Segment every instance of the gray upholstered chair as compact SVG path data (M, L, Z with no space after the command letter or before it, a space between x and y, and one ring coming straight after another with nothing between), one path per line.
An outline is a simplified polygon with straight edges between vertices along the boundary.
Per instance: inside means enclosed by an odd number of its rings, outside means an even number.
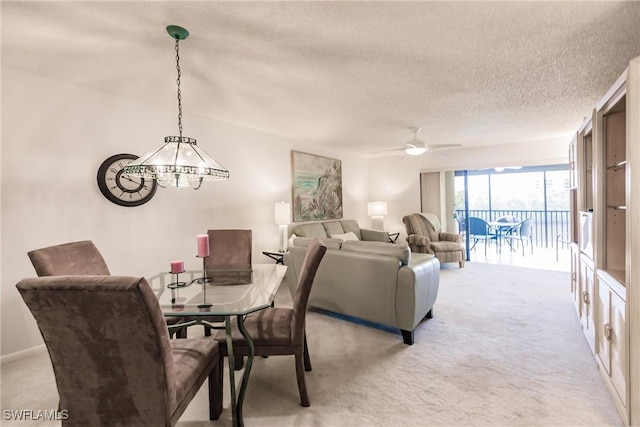
M92 241L86 240L57 245L34 250L27 253L36 272L39 277L49 276L70 275L110 275L110 272L104 259Z
M16 285L22 297L36 320L49 353L55 375L59 398L59 409L68 411L69 417L61 422L63 426L131 426L135 425L174 426L205 380L209 381L209 419L218 419L222 409L222 366L220 362L219 345L212 340L200 339L170 340L163 315L153 290L144 278L100 275L66 275L23 279Z
M207 276L211 276L214 285L222 283L229 283L235 281L251 281L251 273L250 268L252 261L252 230L242 229L214 229L207 232L209 239L210 255L204 258L204 266ZM212 323L220 323L225 321L224 316L208 316L199 318ZM204 325L205 336L211 336L211 328ZM239 271L246 267L246 272Z
M225 267L246 266L251 265L252 261L252 230L218 229L213 230L208 230L210 249L210 256L204 259L204 265L207 270L215 268Z
M465 259L465 253L461 235L454 233L442 232L440 222L438 218L435 214L427 213L416 213L402 217L407 233L407 241L412 252L434 254L441 263L458 262L461 269L464 267Z
M308 248L302 265L292 308L281 308L273 307L248 315L244 321L244 326L251 337L255 346L255 355L263 356L280 355L294 355L298 387L302 406L306 407L310 405L305 381L304 371L312 371L306 338L305 327L306 310L310 292L318 268L327 248L316 239ZM248 356L249 350L247 343L236 326L232 330L232 341L234 357ZM227 357L226 336L225 331L219 331L215 338L221 345L221 353Z
M29 251L27 254L36 272L39 277L67 275L110 275L110 272L103 257L93 242L88 240L61 244ZM166 317L166 321L167 325L173 325L178 324L184 320L184 318L176 317ZM172 336L175 332L179 338L186 338L186 329L180 329L171 331Z
M212 276L214 280L214 284L239 284L251 282L252 244L252 231L247 229L243 230L227 229L222 229L218 230L208 230L209 241L210 245L210 255L204 259L204 263L207 274Z

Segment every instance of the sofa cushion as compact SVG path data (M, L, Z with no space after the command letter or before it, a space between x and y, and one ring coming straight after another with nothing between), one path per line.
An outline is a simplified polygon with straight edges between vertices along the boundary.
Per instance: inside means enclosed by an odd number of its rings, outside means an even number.
M323 222L321 223L324 228L327 235L333 237L334 234L342 234L346 232L339 221L326 221L328 222Z
M331 238L339 239L343 241L359 241L358 237L352 232L346 232L348 233L336 234L331 234Z
M342 220L338 221L340 222L345 233L349 232L353 232L358 238L358 239L362 240L362 237L359 224L358 224L357 220L353 219L347 219L346 220Z
M326 234L325 229L321 223L309 223L307 224L302 224L295 227L293 231L297 236L307 238L307 239L324 238L328 237L327 232Z
M406 265L409 263L411 254L409 247L404 244L397 244L381 242L357 241L344 241L341 247L342 251L365 253L395 257L400 261L402 265Z
M460 243L447 241L439 241L437 242L431 242L430 246L434 251L439 252L452 252L461 251L464 249Z
M341 249L341 246L343 242L341 239L329 238L320 238L319 240L324 243L327 247L327 249L332 249L337 250ZM308 247L315 239L299 238L294 238L293 242L293 246L302 247Z

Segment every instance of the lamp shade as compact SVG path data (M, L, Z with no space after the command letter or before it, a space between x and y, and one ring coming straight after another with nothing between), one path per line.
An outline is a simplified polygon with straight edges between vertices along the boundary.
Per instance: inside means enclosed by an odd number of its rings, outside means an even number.
M368 216L383 216L387 215L387 203L385 202L369 202L367 205L368 212Z
M281 225L285 225L291 223L291 215L290 204L283 201L275 204L275 224Z

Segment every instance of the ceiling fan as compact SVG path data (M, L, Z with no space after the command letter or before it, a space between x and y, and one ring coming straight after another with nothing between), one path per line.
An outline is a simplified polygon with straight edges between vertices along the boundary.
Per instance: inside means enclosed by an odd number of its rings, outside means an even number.
M395 149L398 150L404 150L406 154L414 156L423 154L427 151L444 149L449 148L462 147L462 144L427 144L423 141L419 139L417 135L422 129L418 127L412 127L408 129L410 129L414 134L413 138L405 144L403 149Z

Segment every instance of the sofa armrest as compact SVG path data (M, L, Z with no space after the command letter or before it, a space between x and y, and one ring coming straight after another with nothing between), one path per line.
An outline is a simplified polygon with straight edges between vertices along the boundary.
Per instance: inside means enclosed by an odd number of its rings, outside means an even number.
M461 243L461 236L460 234L445 232L439 232L439 237L441 241L447 241Z
M372 241L389 242L389 233L385 231L365 229L360 229L362 240L367 241Z
M413 254L412 260L408 266L401 267L398 273L398 278L396 300L396 309L398 328L411 331L420 323L425 316L432 308L436 300L439 288L440 268L440 262L433 255L421 254Z

